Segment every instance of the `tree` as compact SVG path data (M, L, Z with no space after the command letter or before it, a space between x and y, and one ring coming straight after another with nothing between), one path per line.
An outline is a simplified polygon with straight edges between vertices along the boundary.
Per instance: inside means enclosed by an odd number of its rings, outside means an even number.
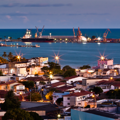
M10 51L8 55L8 59L10 62L13 58L13 55Z
M43 118L39 116L36 112L29 112L30 116L33 118L35 119L33 120L43 120Z
M63 76L65 77L69 77L77 75L76 74L75 69L71 69L66 71L65 72Z
M5 58L6 56L7 58L7 55L5 51L2 56Z
M72 69L69 65L65 65L67 66L64 66L62 70L65 71Z
M8 110L2 118L2 120L11 120L9 119L14 120L34 120L34 118L29 114L30 113L24 110L15 108L16 109Z
M32 81L22 81L24 82L20 82L24 85L25 85L25 87L30 89L34 87L34 82Z
M46 95L46 97L45 95L46 99L51 100L53 99L53 95L52 97L53 91L49 91Z
M3 76L2 70L0 70L0 76Z
M0 58L0 63L5 64L9 62L5 59L1 57Z
M63 103L63 98L58 98L56 101L57 105L61 105L62 101Z
M58 63L51 62L48 62L49 66L49 70L55 69L59 69L60 71L61 67Z
M31 101L38 101L42 99L42 98L39 92L34 92L36 93L31 93ZM29 94L28 99L30 99L30 95Z
M97 36L92 36L91 39L95 39L96 37Z
M100 88L102 87L95 87L92 89L89 90L95 92L95 94L99 94L103 92L104 91Z
M80 67L80 69L88 69L92 67L88 65L82 65L84 66Z
M2 104L1 109L4 110L8 110L16 108L20 108L21 103L20 102L18 98L18 97L15 96L13 92L14 91L8 91L7 95L6 93L5 102Z

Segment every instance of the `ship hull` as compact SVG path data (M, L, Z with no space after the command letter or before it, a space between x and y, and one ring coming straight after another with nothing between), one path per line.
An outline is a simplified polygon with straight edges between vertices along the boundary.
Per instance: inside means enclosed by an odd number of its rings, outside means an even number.
M22 40L22 42L54 42L54 39L44 38L25 38L20 40Z

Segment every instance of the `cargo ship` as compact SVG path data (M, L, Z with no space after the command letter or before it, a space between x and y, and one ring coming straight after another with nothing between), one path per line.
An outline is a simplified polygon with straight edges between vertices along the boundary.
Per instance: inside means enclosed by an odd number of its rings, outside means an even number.
M40 32L39 31L39 35L38 37L36 32L35 34L35 38L32 38L31 31L27 29L26 32L26 34L22 37L21 41L22 39L22 42L54 42L54 39L50 37L52 36L50 36L46 37L45 35L45 37L41 35L43 34Z

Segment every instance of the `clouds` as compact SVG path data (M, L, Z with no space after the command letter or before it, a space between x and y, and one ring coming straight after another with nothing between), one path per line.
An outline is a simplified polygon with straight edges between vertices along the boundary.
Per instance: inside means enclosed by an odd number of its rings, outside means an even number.
M11 16L10 15L6 15L6 18L10 20L12 20Z
M9 3L11 4L6 4L0 5L0 7L9 7L7 8L16 7L60 7L67 6L71 6L73 5L69 3L67 4L61 4L63 3L55 4L27 4L13 3Z
M20 18L23 18L23 22L25 23L29 21L30 20L26 17L28 16L20 16Z

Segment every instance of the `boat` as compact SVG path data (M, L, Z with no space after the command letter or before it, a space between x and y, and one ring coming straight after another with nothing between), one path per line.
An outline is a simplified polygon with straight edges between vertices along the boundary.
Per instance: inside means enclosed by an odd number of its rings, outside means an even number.
M39 47L41 46L36 44L35 47Z
M26 34L22 37L21 41L22 39L22 42L54 42L54 40L55 39L51 38L51 36L45 37L40 34L38 37L36 32L35 34L35 38L32 38L31 31L27 29L26 32ZM40 31L40 33L41 33L41 32Z

